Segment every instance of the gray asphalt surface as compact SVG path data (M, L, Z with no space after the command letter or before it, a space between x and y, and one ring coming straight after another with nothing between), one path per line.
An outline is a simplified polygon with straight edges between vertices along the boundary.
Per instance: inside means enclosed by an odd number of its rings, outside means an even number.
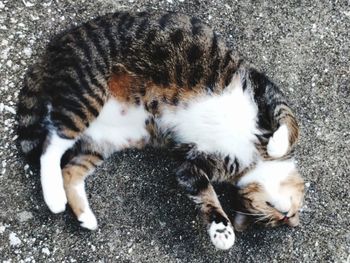
M350 1L232 1L220 0L112 1L70 1L0 0L0 159L0 260L4 262L228 262L350 262L350 201L349 197L350 113L349 49L350 45ZM88 182L91 204L99 221L99 229L93 233L80 229L70 210L55 216L48 211L42 198L38 175L31 172L17 153L15 145L14 118L16 100L26 68L36 60L51 37L62 30L102 14L119 10L176 10L200 17L224 36L230 45L239 51L259 69L266 72L285 92L293 105L301 125L302 135L297 151L297 157L301 172L306 180L307 192L301 217L302 225L294 229L286 227L267 229L256 227L238 235L235 246L229 251L218 251L211 245L192 204L177 187L172 173L176 165L166 154L150 150L119 153L106 162Z

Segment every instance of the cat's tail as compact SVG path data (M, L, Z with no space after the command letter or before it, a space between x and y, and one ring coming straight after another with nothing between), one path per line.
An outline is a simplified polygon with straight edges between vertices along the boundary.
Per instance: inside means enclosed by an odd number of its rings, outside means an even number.
M45 102L45 96L42 88L44 69L44 65L37 63L30 68L27 73L24 80L24 85L21 90L19 95L17 107L17 128L18 140L17 140L19 148L24 154L27 160L30 164L35 166L39 165L39 162L43 147L48 131L45 124L45 120L48 112L47 106Z
M263 74L254 69L250 69L248 77L254 91L254 98L258 105L259 109L259 126L272 133L267 145L267 151L270 157L276 158L284 156L291 152L299 137L299 126L297 120L284 95L276 85L272 82Z

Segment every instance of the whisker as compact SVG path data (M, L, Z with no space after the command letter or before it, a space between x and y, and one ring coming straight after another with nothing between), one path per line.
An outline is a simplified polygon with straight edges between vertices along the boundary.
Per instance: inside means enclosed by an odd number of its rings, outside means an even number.
M272 215L269 221L268 220L268 225L272 227L275 225L275 219Z
M274 220L274 219L273 215L267 214L259 218L255 221L255 223L263 221L267 219L268 219L267 223L269 224L270 222Z
M233 211L237 213L247 215L258 216L265 215L262 213L258 214L248 213L243 212L234 210Z
M255 219L255 223L262 221L266 219L271 218L270 215L266 215L261 217L259 217L256 221Z
M267 225L273 227L274 225L274 221L272 217L268 222L267 224L269 224Z

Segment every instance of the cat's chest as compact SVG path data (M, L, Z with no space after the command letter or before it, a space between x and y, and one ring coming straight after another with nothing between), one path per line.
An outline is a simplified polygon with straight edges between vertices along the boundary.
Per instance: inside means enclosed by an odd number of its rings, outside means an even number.
M256 126L257 114L257 107L251 98L249 94L243 92L241 88L237 87L220 95L209 96L205 96L197 98L183 106L164 110L157 122L160 128L164 130L171 130L174 135L176 141L184 143L196 143L198 150L210 153L220 153L237 157L243 165L249 165L253 160L256 150L254 145L258 131Z

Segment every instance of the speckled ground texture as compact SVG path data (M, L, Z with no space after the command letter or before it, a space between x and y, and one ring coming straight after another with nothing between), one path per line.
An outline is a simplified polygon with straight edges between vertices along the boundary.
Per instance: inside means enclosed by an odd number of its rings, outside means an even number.
M350 246L349 164L350 152L350 107L349 54L350 1L240 1L178 0L156 1L70 1L1 0L0 5L0 153L0 259L4 262L227 262L349 262ZM297 159L302 173L306 180L307 192L302 213L302 225L294 229L286 227L267 229L256 227L238 235L235 246L230 251L217 251L210 243L193 205L177 187L173 174L176 164L165 154L150 150L139 152L133 151L117 154L107 162L88 181L88 189L92 206L98 218L100 227L95 233L80 229L69 210L62 214L54 215L49 212L42 198L38 175L30 171L15 148L14 116L17 97L26 68L36 60L51 37L62 30L102 14L119 10L175 10L200 17L218 31L227 40L228 44L240 52L259 69L266 72L283 90L290 100L300 121L302 136L297 151Z

